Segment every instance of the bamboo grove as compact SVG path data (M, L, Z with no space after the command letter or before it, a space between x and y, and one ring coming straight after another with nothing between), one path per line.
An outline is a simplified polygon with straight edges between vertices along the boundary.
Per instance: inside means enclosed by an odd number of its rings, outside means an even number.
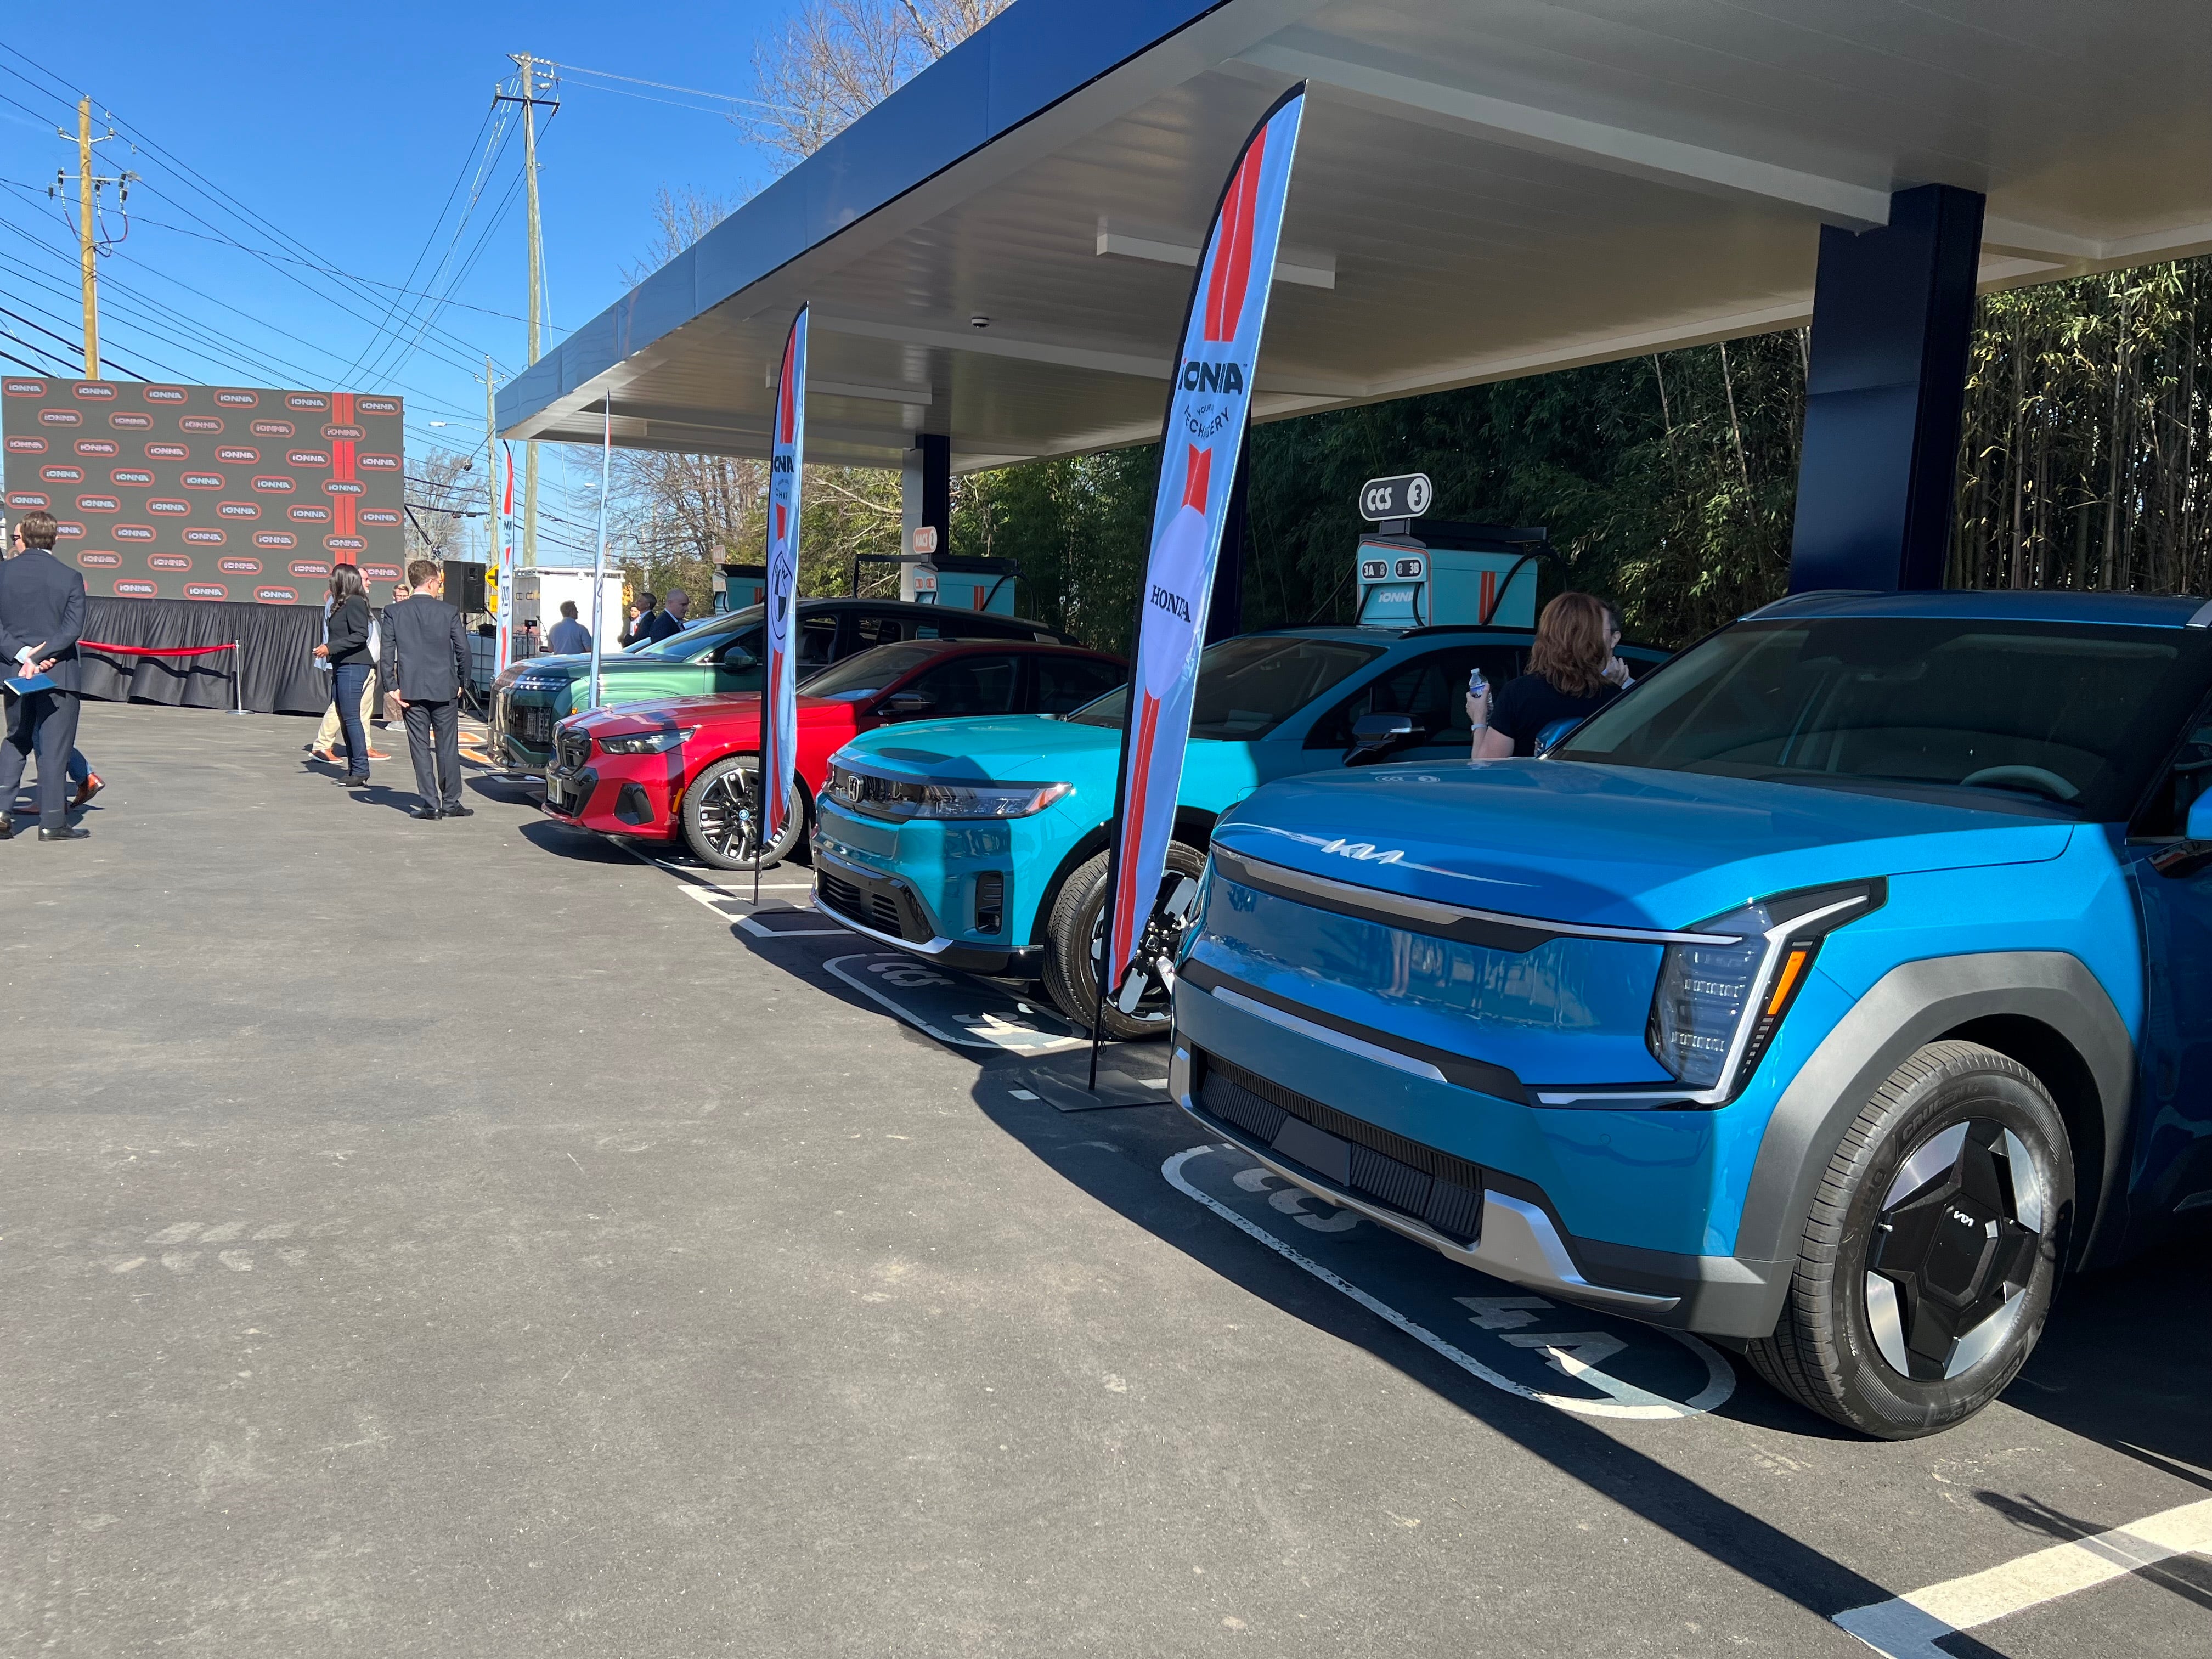
M1265 425L1254 431L1247 625L1349 618L1354 489L1366 477L1419 469L1436 481L1437 518L1547 527L1558 556L1547 580L1604 592L1621 602L1633 635L1676 645L1782 592L1786 581L1804 397L1806 337L1793 331ZM2212 521L2203 479L2212 431L2212 260L2197 260L2011 290L1980 301L1972 339L1950 581L1953 585L2212 592ZM1157 460L1150 449L1030 464L962 481L953 549L1018 560L1029 612L1110 647L1125 647Z

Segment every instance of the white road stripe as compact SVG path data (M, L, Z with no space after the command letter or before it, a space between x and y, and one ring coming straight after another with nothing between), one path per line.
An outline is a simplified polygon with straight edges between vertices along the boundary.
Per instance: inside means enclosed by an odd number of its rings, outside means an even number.
M1890 1601L1835 1614L1834 1622L1889 1659L1948 1659L1935 1644L1942 1637L1976 1628L2039 1605L2120 1577L2181 1553L2212 1553L2212 1499L2166 1510L2126 1527L2051 1547L1996 1567L1936 1584Z

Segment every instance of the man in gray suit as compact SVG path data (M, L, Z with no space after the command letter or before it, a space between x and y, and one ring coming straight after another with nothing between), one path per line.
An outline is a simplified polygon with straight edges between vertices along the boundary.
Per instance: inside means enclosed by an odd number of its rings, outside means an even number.
M470 671L469 647L459 612L442 599L442 570L435 562L418 559L407 567L413 596L385 610L381 617L384 662L397 689L393 700L401 708L421 800L410 815L423 820L472 816L472 809L462 805L460 762L458 738L458 698Z
M12 804L31 752L39 756L40 842L85 839L90 833L67 823L67 764L73 748L79 713L78 644L88 605L82 574L54 557L58 521L49 511L35 510L24 514L17 528L25 550L0 568L0 673L10 678L46 676L52 684L21 696L9 713L6 738L0 742L0 840L13 836Z

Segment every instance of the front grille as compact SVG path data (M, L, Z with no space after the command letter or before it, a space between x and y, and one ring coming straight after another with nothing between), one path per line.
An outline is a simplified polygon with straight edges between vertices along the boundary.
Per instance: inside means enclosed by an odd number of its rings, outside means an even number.
M581 769L587 763L591 742L586 735L571 731L563 731L559 733L556 740L556 751L558 762L562 768L573 770Z
M554 713L550 707L541 704L516 705L510 698L507 703L502 724L507 734L516 741L538 750L547 749L551 742Z
M1348 1144L1349 1185L1363 1196L1420 1220L1448 1236L1470 1242L1479 1236L1484 1176L1480 1165L1388 1131L1200 1050L1194 1050L1194 1100L1207 1115L1271 1147L1293 1120Z
M925 942L930 935L911 922L896 892L883 885L851 881L823 867L817 870L817 893L822 903L835 913L881 933L910 942Z

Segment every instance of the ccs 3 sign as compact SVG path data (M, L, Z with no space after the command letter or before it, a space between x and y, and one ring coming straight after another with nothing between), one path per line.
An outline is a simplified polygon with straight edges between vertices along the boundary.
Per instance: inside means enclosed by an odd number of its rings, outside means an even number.
M1358 492L1358 509L1363 518L1375 522L1419 517L1426 512L1433 499L1433 487L1428 476L1418 473L1369 480Z

